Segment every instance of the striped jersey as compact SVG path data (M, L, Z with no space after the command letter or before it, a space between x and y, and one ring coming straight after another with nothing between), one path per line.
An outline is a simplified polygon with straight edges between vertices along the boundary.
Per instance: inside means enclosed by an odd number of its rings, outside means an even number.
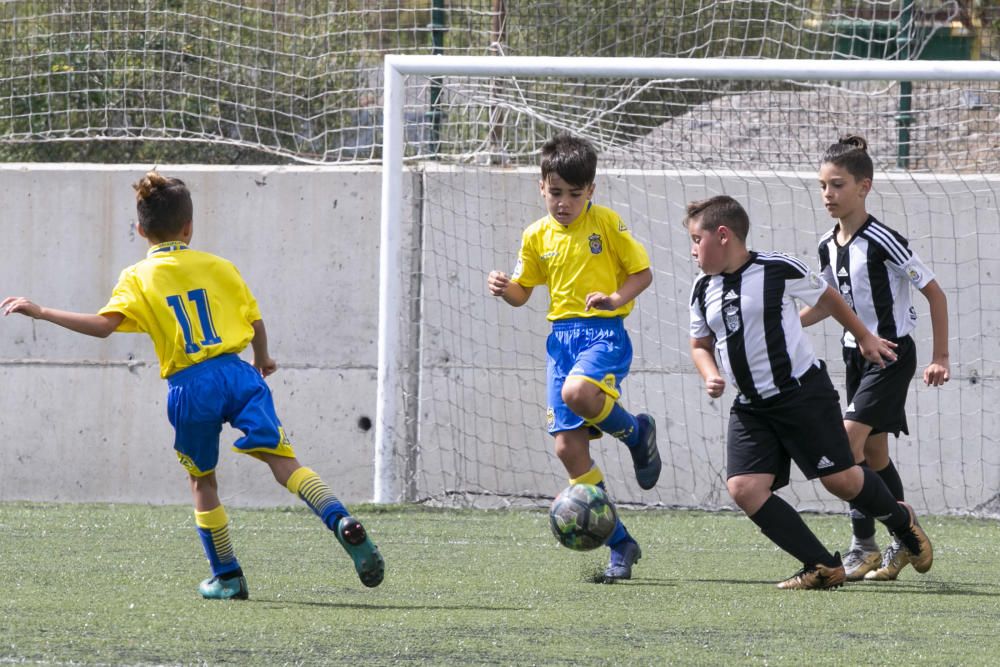
M552 321L579 317L625 317L634 307L634 300L613 311L594 309L588 311L585 306L587 295L593 292L613 293L623 284L627 276L650 268L650 262L644 246L632 236L624 221L611 209L588 202L584 212L568 225L561 224L548 215L528 226L523 233L517 264L510 279L526 288L546 284L550 297L548 319Z
M895 339L908 335L915 328L917 316L911 301L910 284L920 290L935 278L934 274L909 247L908 240L871 216L843 247L837 240L838 225L821 237L818 249L821 273L828 284L838 290L868 329L882 338ZM842 340L844 347L856 347L854 336L845 330Z
M809 338L803 332L795 299L814 307L827 288L821 276L813 272L801 261L783 253L751 253L749 259L737 272L712 275L700 274L694 282L690 302L690 335L694 338L714 337L716 353L723 373L738 390L742 402L761 400L798 386L798 379L818 363Z
M179 240L151 246L145 259L123 270L111 297L99 313L120 313L124 318L116 331L145 333L150 336L160 363L161 377L166 378L183 369L222 354L241 352L254 338L252 323L261 318L257 302L236 268L231 262L215 255L191 249Z

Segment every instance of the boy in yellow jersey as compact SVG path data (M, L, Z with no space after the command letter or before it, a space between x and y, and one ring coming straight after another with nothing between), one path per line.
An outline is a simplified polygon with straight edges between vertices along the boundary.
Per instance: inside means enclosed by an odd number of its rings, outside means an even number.
M220 501L215 473L222 425L225 421L244 432L233 448L267 463L277 481L299 497L322 519L351 557L360 580L367 587L379 586L384 576L384 561L360 523L352 516L315 472L299 463L277 417L270 392L263 379L278 368L268 351L266 331L255 299L232 262L188 247L193 231L193 207L189 191L182 181L151 172L133 186L137 193L138 231L150 244L146 258L122 271L110 300L96 315L44 308L22 297L6 297L0 304L5 315L16 313L48 321L86 335L106 337L115 331L148 333L160 362L161 376L168 381L168 417L175 430L175 451L188 472L195 505L195 520L213 576L199 584L202 597L213 599L248 599L248 587L229 536L227 515ZM249 343L253 351L253 366L237 356Z
M550 295L548 319L553 325L547 343L547 429L555 438L555 452L564 465L572 483L587 483L605 487L603 474L590 455L589 440L607 432L625 443L631 453L638 483L644 489L654 488L662 468L655 437L655 421L647 414L632 415L619 404L621 382L628 374L632 358L632 345L622 321L634 307L634 299L652 283L648 254L615 212L591 202L597 165L596 151L586 140L561 133L542 147L540 190L549 214L526 228L513 276L496 270L488 275L489 292L516 307L527 302L535 286L546 284ZM639 546L620 521L607 543L611 550L610 562L603 576L606 583L631 578L632 565L642 556Z

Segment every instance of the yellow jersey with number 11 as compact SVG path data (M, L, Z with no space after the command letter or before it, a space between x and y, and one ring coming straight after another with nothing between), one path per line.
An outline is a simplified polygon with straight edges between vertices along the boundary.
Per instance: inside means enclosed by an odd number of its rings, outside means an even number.
M99 314L120 313L125 318L116 331L148 334L152 340L160 365L161 377L166 378L178 371L222 354L241 352L253 338L252 322L261 319L257 302L233 263L218 256L191 249L181 241L171 241L152 246L143 260L123 270L111 297Z

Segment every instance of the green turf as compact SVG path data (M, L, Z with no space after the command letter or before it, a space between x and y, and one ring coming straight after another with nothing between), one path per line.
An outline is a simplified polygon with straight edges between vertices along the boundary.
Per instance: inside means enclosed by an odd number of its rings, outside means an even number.
M1000 584L996 583L1000 529L995 521L930 517L922 522L937 546L934 568L925 576L907 568L897 582L852 584L833 592L778 591L773 583L793 573L797 565L766 541L747 518L731 513L623 511L624 518L644 548L632 581L609 586L590 582L605 566L606 550L577 554L555 545L542 511L449 511L414 508L356 508L387 559L387 576L381 588L364 589L333 536L306 510L230 510L234 541L250 585L249 602L204 601L195 588L208 571L188 508L170 507L0 503L0 663L97 664L377 664L880 665L895 664L1000 665ZM806 519L829 544L843 547L849 536L843 517L809 515Z

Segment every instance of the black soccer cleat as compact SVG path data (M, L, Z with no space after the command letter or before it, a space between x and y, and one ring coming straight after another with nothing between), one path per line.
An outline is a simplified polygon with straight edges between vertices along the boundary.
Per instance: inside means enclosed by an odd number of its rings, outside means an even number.
M364 528L358 520L350 516L345 516L339 520L335 533L339 541L353 561L358 576L363 585L370 588L377 587L384 579L384 561L376 546L368 537Z
M662 465L656 442L656 427L654 419L649 414L641 413L636 416L639 427L639 443L634 447L629 448L633 461L637 481L640 487L645 490L652 489L656 484L661 473Z

